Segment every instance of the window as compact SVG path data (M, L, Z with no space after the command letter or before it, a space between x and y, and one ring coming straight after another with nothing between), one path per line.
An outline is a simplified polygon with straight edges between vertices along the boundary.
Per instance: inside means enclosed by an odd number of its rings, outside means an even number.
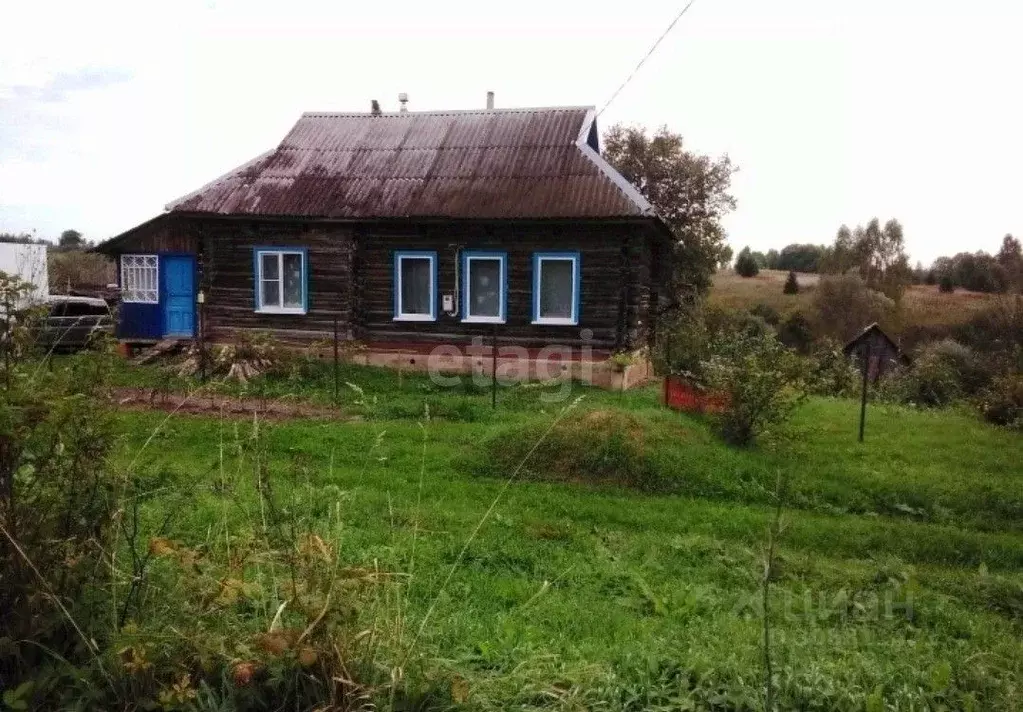
M395 253L394 276L394 319L402 321L436 321L436 287L437 257L436 252L424 251L404 251Z
M578 252L533 253L533 324L578 325L580 304L580 257Z
M159 302L158 255L136 255L126 254L121 256L121 277L122 301L128 303L150 303L155 304Z
M256 248L255 253L256 291L256 311L267 313L304 314L307 310L307 255L304 249L287 250L268 248Z
M462 286L463 322L505 323L506 318L507 270L507 261L506 252L470 251L462 252Z

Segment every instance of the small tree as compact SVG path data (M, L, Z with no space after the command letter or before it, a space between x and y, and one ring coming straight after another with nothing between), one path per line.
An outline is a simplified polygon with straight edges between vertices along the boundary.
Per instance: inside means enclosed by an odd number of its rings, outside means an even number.
M800 288L795 271L789 271L786 281L783 288L783 293L787 295L794 295L799 293Z
M748 245L739 254L735 263L735 269L736 273L745 278L750 278L756 276L759 272L759 266Z
M729 443L740 446L751 446L757 438L772 431L786 422L795 408L804 399L803 373L805 369L802 359L779 342L773 333L749 329L723 333L712 345L712 355L702 366L709 386L727 395L728 405L719 420L722 435Z
M938 279L938 287L940 292L945 293L954 293L956 286L953 275L949 272L943 272Z
M82 247L85 243L82 233L76 230L71 229L62 231L58 243L59 247L74 248Z

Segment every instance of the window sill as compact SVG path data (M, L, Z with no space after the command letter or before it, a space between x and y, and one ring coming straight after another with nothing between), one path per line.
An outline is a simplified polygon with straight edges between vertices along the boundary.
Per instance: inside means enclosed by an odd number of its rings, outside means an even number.
M431 315L419 314L409 314L407 315L400 315L393 317L393 321L406 322L433 322L437 319Z
M559 318L547 318L545 319L534 319L531 323L534 325L547 325L570 326L578 326L578 320Z
M256 313L263 314L273 314L296 315L305 315L308 311L303 308L283 308L265 307L254 310Z
M499 317L485 317L479 316L475 317L471 316L467 316L462 319L462 323L474 323L497 324L502 324L506 323L506 319Z

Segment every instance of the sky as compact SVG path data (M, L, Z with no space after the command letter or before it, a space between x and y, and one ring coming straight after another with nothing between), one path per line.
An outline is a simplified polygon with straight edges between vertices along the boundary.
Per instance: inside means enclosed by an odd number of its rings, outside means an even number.
M0 229L52 239L70 227L101 241L159 213L164 205L277 144L303 111L368 111L371 98L395 111L398 92L408 92L410 110L484 107L486 91L495 91L497 106L603 105L684 5L682 0L461 2L387 2L215 0L55 2L0 2ZM839 226L895 217L903 223L910 258L924 261L963 250L996 251L1004 233L1023 234L1023 56L1017 46L1023 26L1023 4L1013 0L978 0L968 3L937 0L698 0L597 122L604 129L617 122L669 128L683 134L690 149L713 155L728 154L740 169L732 184L739 208L725 220L732 246L765 250L796 242L829 243Z

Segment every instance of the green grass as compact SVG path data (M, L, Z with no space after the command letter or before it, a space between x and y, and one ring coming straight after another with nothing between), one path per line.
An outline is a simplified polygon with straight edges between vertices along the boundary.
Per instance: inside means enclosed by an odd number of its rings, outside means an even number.
M422 377L346 367L341 408L362 418L349 422L309 420L259 424L261 457L266 457L276 497L312 531L338 510L343 522L343 561L409 575L405 614L415 630L435 603L412 657L435 684L466 683L465 707L476 709L760 709L762 621L756 609L765 533L772 514L769 492L781 470L791 486L772 601L782 707L828 709L934 708L1018 709L1023 677L1023 473L1023 440L963 414L871 406L865 444L856 443L857 403L815 398L798 411L791 438L750 451L722 446L707 421L660 409L655 387L621 394L575 388L570 397L586 396L560 425L549 428L565 404L540 399L554 388L503 388L495 413L483 388L438 389ZM242 541L260 515L252 466L252 422L133 413L121 416L120 463L137 459L152 495L145 515L152 529L175 507L166 536L194 547L217 548L227 534ZM274 379L248 389L331 402L330 369L303 380ZM623 437L573 443L593 420L627 424ZM656 486L620 486L610 474L633 467L653 475ZM119 380L137 385L163 379L154 369L125 369ZM514 483L504 489L508 477L540 437L547 437ZM460 558L464 544L496 498L498 505ZM433 419L420 420L427 402Z

